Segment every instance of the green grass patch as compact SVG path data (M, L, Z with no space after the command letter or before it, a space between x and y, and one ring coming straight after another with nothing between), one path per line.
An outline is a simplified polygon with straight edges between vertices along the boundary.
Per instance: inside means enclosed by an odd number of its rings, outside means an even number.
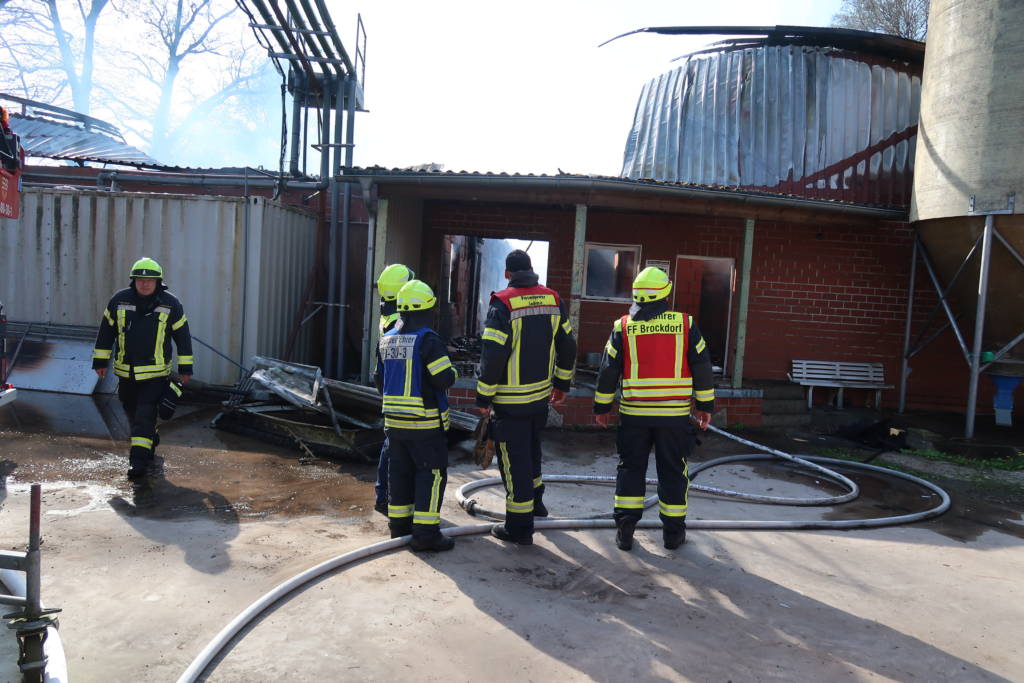
M1014 457L986 459L978 459L931 449L922 450L902 449L902 453L912 455L930 460L946 462L975 469L995 469L1011 471L1024 470L1024 453L1018 452Z

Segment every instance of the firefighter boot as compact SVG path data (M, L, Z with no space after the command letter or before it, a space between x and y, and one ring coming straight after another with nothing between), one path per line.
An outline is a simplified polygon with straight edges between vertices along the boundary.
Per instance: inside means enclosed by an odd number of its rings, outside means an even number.
M617 531L616 532L616 544L619 549L625 551L631 550L633 545L633 538L637 520L633 519L625 519L621 520L616 520Z
M543 491L535 492L534 501L534 508L533 513L534 517L549 517L549 512L543 502Z
M533 545L532 534L524 536L518 536L511 534L504 524L496 524L490 529L490 534L496 538L503 541L525 546Z
M450 550L455 546L455 540L438 532L437 533L426 535L413 535L410 544L412 550L418 552L438 552Z
M390 535L392 539L412 534L412 518L390 518L389 523Z
M685 543L686 531L685 520L679 526L667 527L663 527L663 533L664 547L671 550L678 548Z

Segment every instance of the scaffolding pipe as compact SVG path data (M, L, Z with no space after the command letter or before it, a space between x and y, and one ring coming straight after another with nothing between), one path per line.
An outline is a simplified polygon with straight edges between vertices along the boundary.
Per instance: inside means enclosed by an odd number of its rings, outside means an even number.
M910 371L909 365L910 351L910 341L912 328L913 306L916 284L916 269L918 252L919 236L916 232L912 247L912 254L909 281L903 351L901 366L901 373L899 394L898 413L903 414L905 410L907 382Z
M983 341L984 322L986 311L988 283L993 239L994 216L990 214L985 216L984 234L982 244L981 259L972 353L970 359L970 379L965 431L965 438L972 439L974 434L977 397L977 386L979 377L981 361L981 352Z
M361 184L361 193L369 218L367 222L367 255L365 269L364 296L363 334L361 344L361 360L360 379L362 383L369 384L371 360L371 327L373 323L373 286L374 276L376 217L376 207L373 197L373 183L368 181Z

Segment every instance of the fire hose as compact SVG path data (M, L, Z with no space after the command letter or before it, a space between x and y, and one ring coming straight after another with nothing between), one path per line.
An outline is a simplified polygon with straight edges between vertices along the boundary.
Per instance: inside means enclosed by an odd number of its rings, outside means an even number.
M847 488L847 492L839 495L810 498L793 498L746 493L693 484L689 490L742 501L776 505L819 506L837 505L855 499L861 493L858 485L847 477L823 465L827 464L860 471L879 473L908 481L930 491L939 499L938 504L924 511L869 519L821 520L687 520L687 528L699 530L807 530L873 528L912 523L943 514L950 506L950 497L943 489L928 481L910 474L865 463L815 456L796 456L749 441L710 425L708 430L766 453L726 456L695 465L689 472L691 479L712 468L730 463L781 459ZM318 577L366 558L402 548L411 540L410 535L371 544L323 562L281 583L242 611L211 640L178 679L178 683L191 683L197 680L240 631L280 600ZM479 489L501 484L501 477L491 477L470 482L459 488L455 497L467 513L502 520L505 513L488 509L467 494ZM615 528L614 521L606 514L578 519L541 519L534 522L535 530ZM591 475L544 475L545 483L564 483L614 485L615 477ZM492 523L443 528L442 533L450 537L488 533ZM637 528L661 528L661 520L640 520ZM657 496L645 499L645 508L655 504ZM657 483L656 479L647 479L648 485Z

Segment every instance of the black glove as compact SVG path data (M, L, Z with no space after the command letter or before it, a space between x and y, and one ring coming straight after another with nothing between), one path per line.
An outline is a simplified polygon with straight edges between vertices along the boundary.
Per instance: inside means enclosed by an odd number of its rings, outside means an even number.
M158 405L158 413L160 418L164 420L168 420L172 418L176 408L177 402L182 393L182 386L177 380L169 379L167 388L164 393Z

